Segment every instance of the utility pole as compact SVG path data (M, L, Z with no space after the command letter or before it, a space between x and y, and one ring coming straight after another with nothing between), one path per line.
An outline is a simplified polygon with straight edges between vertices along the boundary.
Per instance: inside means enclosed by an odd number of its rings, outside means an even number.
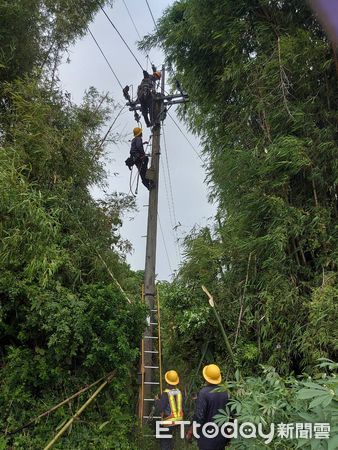
M161 122L161 115L164 105L165 68L162 65L161 88L161 94L157 94L154 102L153 113L153 123L152 150L151 165L149 171L151 175L153 186L149 192L149 199L145 263L144 284L144 300L149 309L149 324L144 336L144 367L155 367L153 362L157 360L156 353L146 353L153 351L159 351L159 347L160 343L154 334L154 319L156 292L155 275L156 277L156 258L157 236L158 203L159 183L160 142ZM150 369L144 369L144 383L158 383L153 374L154 371ZM150 399L154 397L153 388L159 384L144 384L144 398ZM151 402L144 402L144 416L149 416L153 405Z
M161 362L159 359L161 355L160 349L159 330L155 331L155 327L159 326L159 320L157 306L157 296L155 279L156 273L156 255L157 233L159 180L160 145L161 125L165 118L168 105L169 106L187 101L187 95L183 94L175 94L165 96L165 67L162 65L161 86L161 92L156 94L153 104L152 119L153 126L152 133L152 146L151 165L147 172L147 176L152 182L153 186L149 192L148 219L147 225L145 266L144 281L144 301L149 310L148 317L148 326L144 334L142 342L142 347L140 391L140 418L142 422L146 421L150 418L154 402L154 395L159 393L161 382L157 372L161 366ZM128 102L130 112L140 110L140 106Z

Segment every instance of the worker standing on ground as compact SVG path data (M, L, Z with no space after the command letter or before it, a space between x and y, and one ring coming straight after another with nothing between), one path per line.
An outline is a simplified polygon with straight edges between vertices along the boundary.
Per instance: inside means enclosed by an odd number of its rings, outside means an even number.
M216 436L211 438L201 432L201 430L204 424L214 422L214 416L219 414L219 410L225 408L229 398L227 392L214 392L215 388L221 383L222 379L221 373L219 367L213 363L204 367L203 372L203 377L208 384L200 390L197 398L193 420L201 426L198 429L199 436L198 443L199 450L224 450L230 441L219 432ZM186 437L188 441L192 442L193 427L191 426L188 431Z
M148 157L145 153L143 145L145 142L142 141L142 129L139 127L135 127L133 130L134 137L131 143L130 156L125 162L129 169L131 170L133 165L135 164L138 170L143 184L149 189L152 187L150 181L146 177L147 168L148 164Z
M178 427L177 421L178 422L183 420L183 400L181 391L178 389L179 379L178 373L174 370L170 370L165 373L165 380L167 384L167 388L163 392L158 402L162 417L161 426L166 427L170 430L165 434L170 434L171 438L159 438L161 450L173 450L174 446L173 437L175 432Z
M156 83L161 77L161 72L156 70L156 69L153 65L153 73L151 76L145 69L143 72L143 79L138 87L137 94L137 102L139 102L141 106L141 111L145 121L147 127L153 126L153 105L156 92Z

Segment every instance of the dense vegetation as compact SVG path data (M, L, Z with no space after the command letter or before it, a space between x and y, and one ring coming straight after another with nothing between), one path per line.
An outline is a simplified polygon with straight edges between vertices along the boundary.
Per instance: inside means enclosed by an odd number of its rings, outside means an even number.
M190 347L181 346L182 356L200 355L200 344L208 330L211 348L225 361L230 361L220 350L217 325L212 326L206 314L207 300L200 287L203 283L214 294L225 327L234 345L238 364L251 372L260 363L275 365L282 373L310 371L318 357L337 358L337 161L337 78L332 47L304 1L186 0L173 3L159 22L157 32L144 40L143 46L161 45L190 99L182 114L192 130L202 137L211 196L219 205L213 228L197 229L187 237L185 244L186 260L170 293L169 306L183 311L175 316L176 335L173 340L189 340Z
M213 226L193 229L185 241L185 259L174 282L161 283L165 367L179 369L188 400L188 414L193 406L192 397L202 383L200 370L203 363L219 362L232 395L232 408L239 420L265 423L308 421L337 423L338 388L336 375L338 315L337 260L337 78L332 47L305 2L280 0L184 0L173 3L160 20L155 34L144 39L143 46L161 45L191 101L181 110L182 118L202 140L211 197L219 207ZM118 235L124 214L134 209L134 202L127 195L113 194L97 202L90 196L90 186L105 184L104 160L105 146L101 131L116 108L113 100L90 87L81 105L74 105L58 85L57 68L64 51L83 34L104 0L0 0L0 387L0 448L42 449L54 432L90 396L88 392L28 427L11 433L70 395L114 370L114 379L58 447L78 450L83 448L147 450L149 444L137 443L136 419L138 346L147 314L138 300L142 274L131 271L124 258L131 245ZM298 446L334 450L338 437L328 441L277 440L267 446L260 440L238 440L232 447L242 449L264 448L287 449ZM216 309L234 355L228 352L222 331L200 286L205 285L214 296Z
M216 360L222 367L227 379L234 379L235 368L240 368L239 382L233 392L239 399L236 411L239 418L245 421L252 415L263 418L266 423L299 420L298 412L314 422L320 415L335 423L337 419L330 415L337 406L337 383L335 374L331 380L336 392L321 408L306 400L298 401L297 390L302 389L298 376L310 374L322 381L322 368L318 367L318 357L337 360L338 300L337 275L337 185L338 167L336 107L337 103L337 75L335 65L335 48L328 41L307 3L302 1L244 0L183 0L173 3L158 22L156 32L143 40L141 47L148 48L158 44L164 51L175 75L189 95L189 102L181 111L182 118L201 139L212 200L217 201L218 209L213 226L195 229L185 239L185 260L174 282L162 284L165 362L180 369L190 394L201 384L200 365ZM227 350L221 331L201 286L205 285L213 295L218 313L234 352L234 360ZM292 448L298 442L277 442L271 448ZM235 444L235 448L255 448L253 442ZM272 376L273 369L262 370L262 365L275 367L280 375ZM327 448L325 443L316 441L311 448ZM329 448L335 448L336 443L332 441ZM266 448L261 442L256 448Z
M119 236L122 215L135 207L129 196L113 194L100 201L93 201L89 189L93 184L104 184L102 128L115 110L114 101L90 88L79 106L72 104L67 94L60 91L57 78L57 67L63 51L83 32L99 6L98 1L0 1L0 103L1 107L0 134L0 168L1 216L0 229L0 385L0 448L42 449L51 438L57 426L72 414L88 397L89 391L32 426L13 434L10 433L85 386L115 370L114 380L100 396L99 401L83 415L83 422L76 425L73 433L63 444L62 448L133 448L127 435L134 424L137 396L135 390L140 337L145 325L145 311L138 299L142 275L131 271L123 258L130 245Z

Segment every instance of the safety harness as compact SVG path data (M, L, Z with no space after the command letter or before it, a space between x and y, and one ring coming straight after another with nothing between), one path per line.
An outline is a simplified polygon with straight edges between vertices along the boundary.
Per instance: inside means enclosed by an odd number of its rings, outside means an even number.
M165 389L164 393L165 392L167 393L169 401L170 409L171 412L169 416L163 419L161 423L168 426L177 424L175 423L183 420L182 396L182 395L179 389Z

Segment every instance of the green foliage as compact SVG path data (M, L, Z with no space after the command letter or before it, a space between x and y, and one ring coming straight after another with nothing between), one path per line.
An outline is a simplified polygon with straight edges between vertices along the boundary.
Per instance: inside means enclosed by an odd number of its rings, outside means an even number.
M59 1L3 1L0 6L1 47L0 56L0 196L0 376L0 448L36 449L44 447L54 434L89 397L90 391L72 400L48 416L27 428L11 433L82 388L115 369L113 380L73 426L68 435L55 448L103 448L136 450L138 445L129 438L130 429L137 427L135 420L137 384L136 379L140 339L145 326L146 311L139 299L141 273L134 273L126 263L125 256L132 246L119 235L123 216L135 210L135 201L128 195L113 193L100 200L94 200L90 194L90 187L106 183L103 165L105 153L102 131L116 106L112 99L90 87L80 106L72 104L68 95L61 92L56 82L57 65L63 50L86 30L89 21L103 2L91 1ZM109 135L109 141L115 140L117 136Z
M338 393L338 385L336 373L323 373L313 380L307 376L298 381L295 377L282 378L272 367L264 367L262 376L243 378L237 373L236 380L226 383L223 388L230 391L231 399L228 405L228 411L220 412L216 418L217 423L221 424L228 421L230 417L236 417L239 423L250 422L257 424L262 423L266 430L270 429L271 424L275 424L275 437L271 443L265 445L261 437L254 440L241 438L233 440L232 447L240 449L264 448L285 449L295 448L314 449L324 449L333 450L337 445ZM280 422L286 424L305 423L330 423L330 439L318 439L314 436L310 439L304 439L298 438L288 439L277 437L277 426ZM327 367L332 365L332 361L321 365Z
M53 76L63 51L79 36L83 35L87 27L88 22L90 22L101 5L105 4L106 0L83 0L79 1L59 0L48 0L44 1L34 0L2 0L0 6L0 27L1 31L0 40L0 82L11 81L37 70L43 69Z
M159 21L156 33L145 38L141 45L144 49L160 44L189 98L189 103L180 112L190 129L201 137L207 162L207 171L212 199L219 204L215 224L209 229L195 230L185 240L185 259L176 282L189 289L193 305L200 297L200 285L205 284L215 298L224 327L234 348L239 365L251 373L261 363L276 366L282 373L311 371L318 356L336 358L336 335L338 310L336 296L337 253L335 244L337 237L337 207L336 203L337 173L336 71L331 47L307 4L303 2L234 0L186 0L174 2ZM215 359L227 358L225 350L216 346L220 340L214 330L214 324L207 322L204 334L210 336ZM184 341L197 351L194 341L194 330L188 331ZM187 320L178 314L179 327Z

